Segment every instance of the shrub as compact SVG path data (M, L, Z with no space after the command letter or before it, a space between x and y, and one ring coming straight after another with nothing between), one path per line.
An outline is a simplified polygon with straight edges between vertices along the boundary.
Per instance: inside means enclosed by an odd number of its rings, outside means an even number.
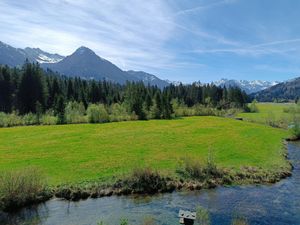
M141 169L142 168L137 168L135 169L134 169L131 176L126 180L124 182L123 186L124 186L132 190L133 192L138 193L145 193L152 194L157 192L166 188L166 182L164 178L156 171L154 171L149 168Z
M29 113L23 116L23 121L24 125L34 125L39 124L39 121L37 115L36 115L32 113Z
M259 112L258 108L256 104L257 104L257 101L255 100L253 100L249 107L249 111L252 113L258 113Z
M124 121L126 121L131 120L131 116L127 113L126 108L122 105L118 103L115 103L110 107L110 111L109 120L113 122Z
M3 113L5 112L0 112L0 127L7 127L7 114Z
M266 124L273 127L278 127L278 124L276 122L275 116L273 112L269 111L271 112L268 112L268 114L266 118Z
M292 135L296 138L300 138L300 116L295 114L293 117L293 122L291 126L290 124L290 129L292 133Z
M55 115L54 117L54 113L52 111L48 111L43 115L42 116L40 122L43 125L53 125L57 124L58 119Z
M70 102L66 105L65 110L65 114L66 122L70 124L77 123L82 123L87 122L85 116L84 118L85 112L85 108L82 102L79 103L74 101L75 102Z
M89 105L87 110L88 120L91 123L99 123L108 122L109 120L109 116L106 110L104 105L102 104L97 104L99 105L94 104L90 104L92 105Z
M21 117L15 112L10 113L12 114L8 114L1 112L0 113L0 127L7 127L18 126L23 125L23 121Z
M2 202L2 206L5 211L11 211L31 203L40 202L50 198L50 194L46 190L46 184L41 174L37 169L33 168L29 168L24 170L5 172L0 175L0 198Z

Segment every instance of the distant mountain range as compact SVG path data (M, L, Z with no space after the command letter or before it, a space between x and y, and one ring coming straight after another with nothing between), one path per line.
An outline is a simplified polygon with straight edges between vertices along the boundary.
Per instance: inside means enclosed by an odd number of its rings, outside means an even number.
M294 79L283 82L256 93L253 93L251 96L259 101L266 102L270 102L275 100L282 101L293 101L298 98L300 97L300 77Z
M118 83L123 84L127 81L141 81L145 84L155 85L162 88L171 84L178 85L180 82L172 82L167 80L163 80L154 75L141 71L124 71L109 61L99 56L93 51L86 47L80 47L72 54L65 57L58 54L54 54L48 53L38 48L24 48L26 49L15 48L0 41L0 64L7 65L11 67L19 66L23 65L26 59L32 62L36 62L40 63L41 67L45 69L49 69L67 76L73 77L77 76L85 79L106 80ZM242 80L238 80L222 79L213 83L218 86L227 86L225 87L235 86L239 87L247 93L261 101L271 101L275 98L286 99L293 99L300 95L300 78L298 78L293 80L282 83L256 80L252 81Z
M78 76L87 79L106 80L118 83L123 84L127 81L141 81L148 85L156 85L161 88L163 88L171 83L160 79L154 75L139 71L124 71L122 70L112 63L96 55L91 49L84 47L80 47L72 54L66 57L56 54L52 54L45 52L38 48L24 48L26 49L15 48L0 41L0 64L7 65L11 67L19 66L23 65L26 59L32 62L36 62L40 63L41 67L45 69L50 69L55 72L58 72L64 75L73 77Z
M218 86L232 87L236 86L240 88L246 92L248 94L249 94L261 91L273 86L279 83L280 82L275 81L273 82L257 80L250 81L246 80L237 80L221 79L221 80L214 82L213 83Z

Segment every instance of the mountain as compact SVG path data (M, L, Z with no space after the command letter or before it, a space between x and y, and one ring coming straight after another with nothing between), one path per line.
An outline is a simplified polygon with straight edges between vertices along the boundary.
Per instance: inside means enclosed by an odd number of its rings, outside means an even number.
M268 88L275 85L279 83L280 82L273 82L257 80L250 81L244 80L237 80L221 79L221 80L214 82L213 83L218 86L226 86L224 87L236 86L240 88L246 92L248 94L254 93Z
M12 67L16 66L21 65L25 62L26 58L26 54L23 50L12 47L2 42L0 42L0 64L2 64L7 65Z
M135 71L129 70L131 71L127 71L127 73L139 80L144 81L142 82L146 85L151 84L151 85L155 85L160 88L163 88L171 84L167 81L159 79L157 76L141 71Z
M14 67L23 65L26 60L27 59L32 62L47 63L54 63L59 61L63 59L64 57L57 54L51 54L43 51L37 48L24 48L26 49L15 48L0 41L0 64L7 65L11 67Z
M76 76L87 79L104 80L102 79L123 84L127 81L139 81L134 77L133 77L110 62L102 58L95 54L91 49L84 47L80 47L71 55L66 57L62 60L57 63L45 63L41 65L44 69L48 68L56 72L58 72L64 75L69 76L75 77Z
M79 47L74 53L69 56L65 57L58 54L52 54L44 51L38 48L24 48L26 49L15 48L0 41L0 64L7 65L11 67L22 66L27 59L31 62L36 62L40 63L42 68L47 69L47 68L64 75L73 77L78 76L87 79L106 80L118 83L123 84L127 81L142 81L147 85L156 85L161 88L162 88L170 84L168 82L160 79L154 75L146 73L142 71L124 71L122 70L112 63L98 56L90 49L86 47Z
M64 57L58 54L53 54L45 52L38 48L30 48L28 47L24 49L24 51L27 55L29 59L34 60L42 64L43 63L56 63L64 59Z
M256 93L253 93L251 96L259 101L266 102L274 101L275 99L281 101L287 101L291 100L293 101L296 99L300 97L300 77L294 79L283 82Z

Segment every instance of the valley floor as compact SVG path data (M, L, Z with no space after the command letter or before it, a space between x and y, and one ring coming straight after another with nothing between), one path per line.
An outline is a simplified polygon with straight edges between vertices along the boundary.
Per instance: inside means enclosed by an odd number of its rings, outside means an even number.
M7 128L0 128L0 172L25 168L31 166L40 168L47 178L50 185L56 185L64 183L80 183L86 181L102 181L107 182L123 176L138 167L149 167L157 170L161 173L170 176L176 176L175 172L182 159L188 157L193 158L205 163L209 155L213 156L215 162L219 168L230 168L237 170L246 166L256 167L269 171L283 170L290 167L284 156L285 150L283 140L289 135L286 130L278 129L263 125L219 117L189 117L181 119L169 120L135 121L101 124L86 124L51 126L34 126Z

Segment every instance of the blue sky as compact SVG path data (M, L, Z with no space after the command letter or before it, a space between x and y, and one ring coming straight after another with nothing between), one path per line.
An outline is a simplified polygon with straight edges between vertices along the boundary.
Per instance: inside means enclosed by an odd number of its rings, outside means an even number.
M208 82L222 78L255 80L253 79L270 80L286 80L300 75L300 24L299 19L300 1L296 0L185 0L154 0L148 1L138 0L0 0L0 40L15 47L38 47L49 52L68 55L81 46L86 46L94 50L98 55L111 61L124 70L143 70L165 79L187 82L197 81Z

